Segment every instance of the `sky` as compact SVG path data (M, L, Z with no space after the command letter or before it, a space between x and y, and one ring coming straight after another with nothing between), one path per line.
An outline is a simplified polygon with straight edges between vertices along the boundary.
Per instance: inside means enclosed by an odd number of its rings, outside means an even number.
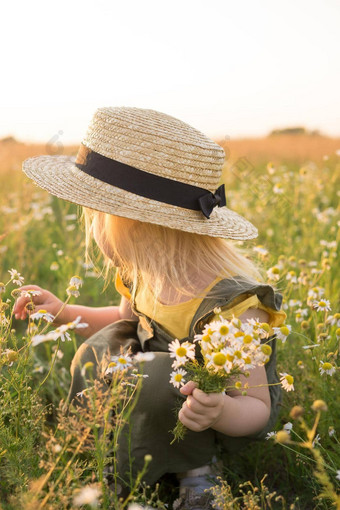
M340 2L336 0L175 0L168 1L144 0L57 0L52 3L45 0L13 0L2 5L0 105L0 138L11 135L22 141L47 143L58 136L63 144L80 143L95 110L104 106L133 106L161 111L187 122L214 139L267 135L271 129L300 125L334 136L340 136Z

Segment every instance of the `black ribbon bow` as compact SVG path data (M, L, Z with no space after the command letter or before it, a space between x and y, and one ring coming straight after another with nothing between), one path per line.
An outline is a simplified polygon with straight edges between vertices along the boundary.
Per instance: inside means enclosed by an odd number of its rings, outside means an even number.
M225 189L224 183L215 191L215 193L209 192L202 196L198 199L200 206L201 210L206 218L209 218L215 206L221 207L226 206Z

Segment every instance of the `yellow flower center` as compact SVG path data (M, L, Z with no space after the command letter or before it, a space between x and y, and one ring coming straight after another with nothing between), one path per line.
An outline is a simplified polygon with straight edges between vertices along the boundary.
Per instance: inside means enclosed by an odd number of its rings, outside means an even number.
M218 366L222 366L226 363L227 359L226 355L220 352L213 355L213 363Z
M207 334L202 337L202 341L203 341L208 343L210 340L210 335Z
M291 385L293 384L294 380L293 376L292 376L288 374L288 375L285 376L285 378L288 384Z
M277 274L279 274L279 268L275 267L272 268L272 273Z
M177 382L181 382L181 381L183 377L183 375L179 373L174 376L174 380Z
M178 357L182 357L186 356L187 352L186 348L182 347L180 347L176 350L176 354Z
M247 364L251 364L251 358L248 356L244 358L243 359L246 365Z
M280 329L281 333L286 336L288 336L290 332L288 327L286 326L282 326Z
M235 388L237 389L241 389L242 388L242 384L241 381L237 381L235 384Z
M332 364L328 362L325 362L324 364L323 362L322 369L326 371L331 369L332 368Z
M272 349L270 345L266 344L265 344L261 346L261 349L262 353L266 355L266 356L270 356L270 355L272 351Z
M260 325L261 329L262 329L267 332L269 332L270 329L269 324L265 323L261 323Z
M326 306L326 302L324 301L320 301L318 305L321 307L325 307Z
M114 362L110 362L108 366L111 367L116 367L117 365L118 364Z
M234 356L238 358L239 359L243 358L242 357L242 355L241 351L238 351L238 350L234 352Z
M118 360L119 363L122 364L126 364L127 362L127 360L123 357L119 357Z
M223 336L228 334L229 330L229 329L226 325L222 325L220 328L219 332L221 333L219 334Z
M244 336L244 332L240 331L237 331L234 335L235 339L236 338Z
M243 343L248 344L250 344L252 341L252 336L248 334L246 335L245 335L243 339Z
M227 354L226 357L227 361L232 362L234 360L234 356L230 354Z

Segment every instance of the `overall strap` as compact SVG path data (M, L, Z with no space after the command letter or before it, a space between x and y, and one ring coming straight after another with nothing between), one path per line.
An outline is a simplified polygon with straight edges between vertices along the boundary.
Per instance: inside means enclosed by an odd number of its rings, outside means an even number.
M200 330L202 330L210 315L215 315L214 309L217 307L223 307L231 303L234 299L242 294L256 294L263 305L271 308L277 311L280 310L282 302L282 295L274 290L271 285L251 282L244 277L239 276L232 278L225 278L217 283L203 300L197 310L194 316L189 329L189 336L191 337Z

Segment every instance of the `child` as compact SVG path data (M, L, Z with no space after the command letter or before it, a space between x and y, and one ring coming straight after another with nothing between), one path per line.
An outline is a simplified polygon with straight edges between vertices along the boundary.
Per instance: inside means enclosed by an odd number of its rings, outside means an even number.
M201 332L205 324L222 316L229 319L234 315L242 320L253 318L269 323L271 328L284 322L285 314L279 311L282 298L271 286L261 283L260 271L226 239L244 240L255 238L258 232L253 225L227 207L224 186L220 184L225 155L222 148L193 127L168 115L153 110L125 107L114 108L108 107L96 111L76 158L67 156L43 156L31 158L24 162L24 172L40 186L59 197L82 206L85 221L87 250L93 237L103 255L108 276L111 267L117 267L115 285L122 298L119 306L95 308L69 304L58 318L58 324L70 321L79 315L90 325L78 333L87 338L77 352L71 366L72 383L69 395L70 401L86 386L80 368L89 360L95 362L109 347L111 354L119 353L120 346L132 346L133 352L152 351L155 355L153 360L145 364L146 378L132 416L131 456L135 473L142 468L145 454L151 454L153 459L145 477L146 483L153 483L166 473L176 473L180 481L180 498L176 508L213 508L206 492L218 450L236 451L243 440L263 437L276 421L280 396L279 386L251 388L245 397L237 390L223 394L204 394L191 380L178 391L169 384L172 360L167 347L174 338L184 341ZM271 329L272 354L268 365L251 370L247 383L252 386L278 382L275 365L275 339ZM33 297L37 311L43 308L55 315L60 308L62 302L48 291L36 286L28 287L40 289L41 295ZM173 410L179 397L184 401L178 417L189 430L184 440L170 445L172 437L170 432L176 421ZM123 479L129 463L128 449L123 440L118 453L119 472ZM27 297L17 300L15 312L17 318L25 318Z

